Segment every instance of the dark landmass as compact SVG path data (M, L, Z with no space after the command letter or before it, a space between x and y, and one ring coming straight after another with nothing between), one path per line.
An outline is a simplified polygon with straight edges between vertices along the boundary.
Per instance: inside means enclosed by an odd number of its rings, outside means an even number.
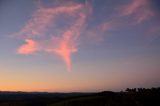
M0 91L0 106L160 106L160 88L153 88L149 89L141 88L135 88L131 89L127 88L126 91L116 92L109 91L105 91L97 93L58 93L38 92L14 92Z

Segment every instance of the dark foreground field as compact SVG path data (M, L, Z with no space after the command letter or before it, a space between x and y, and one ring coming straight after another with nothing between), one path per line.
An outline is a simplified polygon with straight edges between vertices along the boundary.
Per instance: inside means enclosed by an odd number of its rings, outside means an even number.
M116 92L106 91L98 93L58 93L34 92L0 92L0 106L160 106L160 88L155 88L149 89L139 88L137 89L126 89L126 91L124 92Z

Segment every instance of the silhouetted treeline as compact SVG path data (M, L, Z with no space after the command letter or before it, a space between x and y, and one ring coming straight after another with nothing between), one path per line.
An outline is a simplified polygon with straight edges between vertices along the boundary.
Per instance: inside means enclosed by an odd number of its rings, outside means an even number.
M57 93L37 92L27 92L29 93L23 92L0 92L0 106L160 106L160 88L153 88L149 89L143 88L128 88L124 91L119 92L105 91L98 93Z
M149 92L147 91L158 92L160 89L160 88L150 88L152 89L146 88L130 88L132 89L128 88L127 87L126 92Z

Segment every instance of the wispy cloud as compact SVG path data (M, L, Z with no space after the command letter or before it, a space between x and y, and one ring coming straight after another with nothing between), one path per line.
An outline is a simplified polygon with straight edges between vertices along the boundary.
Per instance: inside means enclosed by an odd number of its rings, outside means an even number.
M122 5L118 7L119 11L113 11L114 13L110 15L109 14L102 17L103 19L94 26L86 30L85 30L87 23L88 19L94 19L90 17L88 17L92 15L93 9L91 4L89 0L85 0L87 1L83 3L80 3L70 0L70 2L66 2L65 0L61 0L64 2L59 5L47 6L43 6L43 2L39 2L38 6L39 8L34 12L33 13L31 18L24 26L20 31L15 34L19 36L20 36L25 43L17 49L17 53L22 54L28 55L29 54L33 54L37 52L45 52L50 54L53 55L59 56L65 63L67 67L68 71L71 71L72 65L72 54L78 51L78 43L82 33L83 31L83 35L87 40L88 38L87 42L93 41L94 40L99 42L103 40L104 36L109 35L108 32L111 31L123 28L125 29L126 26L133 25L139 25L149 20L154 16L155 16L155 12L152 10L151 5L149 0L132 0L128 3L122 4ZM155 28L150 32L158 32L160 28ZM60 2L57 0L56 3ZM69 18L69 23L68 21ZM59 25L62 24L64 25Z
M38 51L39 47L38 48L38 43L35 41L31 39L25 39L25 44L24 44L17 49L17 53L22 54L29 55L27 54L32 54Z
M33 37L37 36L44 35L51 24L55 24L54 23L56 19L59 14L74 14L75 11L83 7L82 6L81 4L71 4L69 5L58 7L41 7L36 11L33 13L32 17L26 24L22 29L22 30L17 33L17 35L29 37Z
M130 16L134 19L132 20L137 23L141 23L149 19L155 15L155 14L152 10L151 5L149 1L150 0L132 0L129 4L125 4L119 8L120 10L120 15L123 16Z
M47 49L46 51L50 53L51 51L51 53L55 53L62 57L62 58L65 62L67 66L68 70L71 70L71 54L79 50L76 48L77 44L76 43L80 35L81 31L82 30L85 23L86 16L84 16L86 15L82 13L80 14L79 15L79 19L77 19L75 23L67 30L66 30L62 36L63 37L59 39L57 47L52 49L52 48Z
M105 36L103 35L109 35L106 33L114 29L116 25L115 24L114 22L110 21L106 21L104 22L99 24L86 32L86 38L84 39L89 39L87 40L93 43L97 43L102 42Z
M105 22L99 25L99 29L103 31L107 31L111 30L114 26L114 23L111 21L107 21L109 22Z
M63 5L50 7L44 7L40 6L38 10L37 10L33 13L32 17L26 24L16 35L18 35L25 39L26 43L24 44L19 48L18 47L17 53L22 54L32 54L38 51L42 51L45 52L58 55L59 56L63 59L67 66L68 71L72 70L71 69L71 56L74 52L78 51L77 44L79 37L85 26L87 16L90 12L88 11L91 11L91 7L87 2L83 4L72 2L71 3L67 3ZM72 19L71 22L70 26L67 27L69 28L64 29L60 27L56 27L55 31L57 29L63 34L61 35L54 36L56 35L50 31L52 25L56 24L56 22L61 14L65 14L66 15ZM38 50L37 45L38 43L40 47L42 49ZM55 45L49 45L52 44L54 43L48 43L49 42L57 42L53 44ZM34 40L31 39L36 39L36 43ZM46 37L48 42L46 43ZM49 31L49 35L47 34Z

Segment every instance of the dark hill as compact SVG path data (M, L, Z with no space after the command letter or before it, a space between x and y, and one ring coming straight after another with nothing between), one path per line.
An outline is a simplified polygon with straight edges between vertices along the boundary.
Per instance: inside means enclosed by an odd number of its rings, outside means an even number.
M160 106L160 88L155 88L149 89L141 88L135 89L137 88L131 89L127 88L125 92L119 92L105 91L97 93L59 93L35 92L25 93L27 92L0 92L0 106Z

